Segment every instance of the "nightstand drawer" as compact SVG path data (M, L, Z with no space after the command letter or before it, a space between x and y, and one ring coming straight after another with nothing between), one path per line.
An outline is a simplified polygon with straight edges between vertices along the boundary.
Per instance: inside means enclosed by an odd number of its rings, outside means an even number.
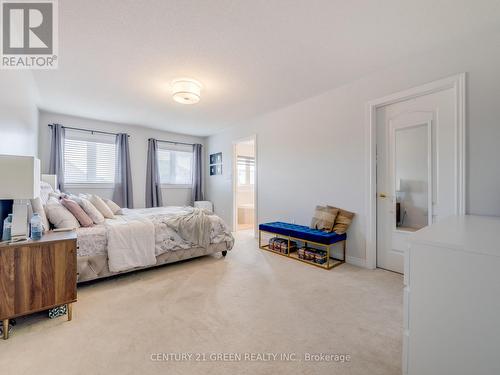
M76 250L72 241L66 241L38 246L24 247L17 248L15 255L15 315L30 311L35 311L43 309L48 306L52 306L66 303L76 299L76 273L72 270L76 269Z
M12 318L23 315L76 301L76 270L77 266L76 251L76 240L57 241L57 242L22 245L18 245L0 249L0 319Z
M15 263L14 260L15 248L0 248L0 318L14 315L14 293L15 289L14 268Z
M46 310L63 305L67 305L67 313L68 321L72 320L73 303L77 301L77 238L75 230L67 232L49 232L43 235L41 240L30 240L20 243L6 243L0 244L0 320L2 320L3 338L8 340L9 334L9 320L21 316L40 311Z

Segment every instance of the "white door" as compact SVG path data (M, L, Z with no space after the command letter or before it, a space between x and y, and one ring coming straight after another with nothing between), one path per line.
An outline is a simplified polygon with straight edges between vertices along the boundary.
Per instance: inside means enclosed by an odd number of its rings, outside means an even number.
M410 234L432 223L457 212L456 159L455 107L454 90L450 89L381 107L377 109L377 267L403 273L404 253L408 246L407 239Z

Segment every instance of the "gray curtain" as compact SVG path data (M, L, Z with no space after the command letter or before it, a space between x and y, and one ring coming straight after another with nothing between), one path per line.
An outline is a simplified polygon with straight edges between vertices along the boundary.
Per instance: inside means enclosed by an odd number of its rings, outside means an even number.
M120 133L116 135L116 142L115 140L116 150L115 186L114 188L113 199L120 207L133 208L133 196L131 172L130 162L129 139L128 133Z
M191 199L194 206L195 201L203 201L202 173L202 144L193 144L193 168L192 191L192 195Z
M49 174L53 174L57 175L57 188L64 192L64 148L65 130L63 126L59 124L51 124L51 146L50 153Z
M160 207L163 205L160 178L158 164L158 159L157 154L158 148L157 139L149 139L148 142L147 167L146 184L146 208L155 207Z

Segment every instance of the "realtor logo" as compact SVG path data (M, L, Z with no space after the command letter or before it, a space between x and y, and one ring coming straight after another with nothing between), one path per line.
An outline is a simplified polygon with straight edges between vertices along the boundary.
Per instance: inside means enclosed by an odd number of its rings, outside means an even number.
M1 17L2 23L1 34L1 68L6 69L56 69L58 60L57 51L58 44L57 35L57 0L1 0Z

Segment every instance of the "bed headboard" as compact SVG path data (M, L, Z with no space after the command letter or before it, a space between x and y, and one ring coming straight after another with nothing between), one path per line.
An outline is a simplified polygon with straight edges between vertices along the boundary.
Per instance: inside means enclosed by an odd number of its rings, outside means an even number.
M55 190L57 189L57 175L51 174L41 174L41 181L48 183L50 186L51 184L52 189Z

